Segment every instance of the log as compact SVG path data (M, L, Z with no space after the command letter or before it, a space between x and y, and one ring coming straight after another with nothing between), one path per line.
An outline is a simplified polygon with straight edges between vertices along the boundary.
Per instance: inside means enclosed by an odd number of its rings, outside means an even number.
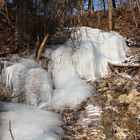
M109 67L110 66L117 67L131 67L140 68L140 63L130 64L126 64L128 63L124 64L126 63L118 64L114 64L110 62L108 62Z

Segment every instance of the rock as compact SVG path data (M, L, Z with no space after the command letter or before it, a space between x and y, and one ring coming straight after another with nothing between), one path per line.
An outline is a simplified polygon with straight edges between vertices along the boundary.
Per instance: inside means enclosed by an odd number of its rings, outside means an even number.
M140 105L139 100L140 102L140 95L139 97L140 93L135 89L132 89L130 93L129 92L128 97L126 94L122 95L120 95L118 99L119 103L124 104L129 104L133 103L138 104L139 107Z
M135 105L133 104L134 105L129 105L128 110L128 114L133 115L135 116L139 114L140 112L139 108Z
M124 95L120 95L118 99L118 100L120 104L124 104L128 97L125 93Z

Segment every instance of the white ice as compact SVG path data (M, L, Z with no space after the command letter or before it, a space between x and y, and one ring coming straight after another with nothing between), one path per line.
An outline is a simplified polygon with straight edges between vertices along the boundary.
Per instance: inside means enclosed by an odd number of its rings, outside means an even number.
M52 103L54 108L62 108L66 106L76 107L81 101L86 99L86 98L90 97L93 92L91 88L86 82L81 80L80 78L87 80L92 80L92 81L109 75L109 69L108 62L117 63L119 63L126 58L126 54L127 48L125 41L122 36L115 32L104 32L98 29L94 29L86 27L79 27L81 28L77 28L77 30L76 34L72 34L72 38L74 35L74 41L70 40L69 40L63 45L59 47L53 51L51 53L52 65L51 63L52 71L52 75L54 83L55 89L53 93ZM75 44L75 46L72 45Z
M78 27L76 34L72 34L72 37L75 36L74 41L69 40L64 44L53 50L50 49L46 50L44 56L51 58L51 62L49 64L49 71L48 73L39 66L34 60L30 59L20 59L19 62L12 65L4 69L4 81L7 87L13 90L14 93L18 93L25 89L26 94L26 98L27 104L38 105L42 106L41 101L43 103L49 104L51 103L53 108L62 109L66 106L74 107L84 100L91 96L95 91L82 79L89 80L95 80L109 75L109 71L108 62L119 63L126 58L125 53L126 55L127 47L125 41L122 36L115 32L104 32L98 29L94 29L87 27ZM52 95L52 89L53 85L55 88ZM51 83L51 79L47 77L51 77L52 73L52 79L53 83ZM72 45L75 44L75 46Z
M15 140L60 140L63 133L62 128L61 130L60 125L62 125L62 123L60 120L60 116L54 113L47 111L42 110L35 107L33 107L26 105L11 103L0 102L0 139L3 140L10 140L12 139L11 136L9 129L9 121L11 124L11 130Z
M25 81L25 86L26 100L26 104L40 106L40 107L43 106L50 106L51 104L51 99L53 90L53 86L51 78L51 76L46 70L39 68L35 68L37 69L30 69L28 72L26 77L27 77Z
M76 48L72 56L73 58L74 65L78 74L79 74L81 78L83 78L87 80L92 80L99 79L99 78L107 76L109 73L108 62L117 63L119 63L126 58L127 45L126 45L125 41L122 36L115 32L104 32L98 29L94 29L86 27L81 27L77 30L76 37L77 38L74 42L74 43L76 46Z
M55 89L53 93L52 103L52 107L56 109L64 109L64 107L69 106L74 108L84 100L91 96L93 91L92 87L87 84L86 82L81 79L80 78L76 72L72 61L72 49L71 47L67 47L61 46L53 52L52 53L52 76L54 81L54 85Z
M13 91L13 94L20 94L22 92L24 83L25 81L26 73L27 73L29 69L34 68L40 67L34 60L30 59L19 59L19 62L12 63L14 64L3 69L2 74L2 81L6 86L8 88L12 91Z
M67 106L74 108L84 100L92 96L95 90L82 79L89 80L95 80L109 75L109 71L108 62L115 63L120 63L126 58L125 53L126 55L127 47L125 41L122 36L115 32L102 32L101 30L84 27L80 27L75 35L73 33L72 37L75 36L75 39L73 42L69 40L64 44L54 50L50 50L45 52L46 57L50 57L49 67L48 72L42 69L41 66L31 59L19 59L19 62L16 62L11 66L6 67L2 72L2 82L13 92L14 96L23 92L26 94L26 103L30 105L37 105L40 107L51 105L52 108L57 109L63 109ZM5 140L11 140L9 129L9 121L11 122L12 132L14 136L15 140L59 140L62 133L62 131L60 127L61 123L56 114L33 107L26 105L5 103L1 102L0 105L0 139ZM101 110L89 106L86 108L89 115L88 117L92 116L101 115Z

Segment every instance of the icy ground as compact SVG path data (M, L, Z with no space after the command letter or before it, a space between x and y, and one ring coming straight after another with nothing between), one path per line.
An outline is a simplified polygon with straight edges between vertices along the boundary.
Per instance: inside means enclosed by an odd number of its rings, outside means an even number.
M21 58L16 62L9 63L10 66L6 66L3 70L1 76L1 81L5 86L11 90L11 96L16 98L14 98L13 102L17 102L27 104L27 105L23 105L11 103L10 105L7 103L2 103L1 110L1 128L3 131L1 137L5 140L10 140L10 134L8 130L8 121L10 121L13 126L13 135L19 140L25 140L25 136L27 140L36 140L34 139L42 140L57 139L62 132L57 132L56 128L59 128L60 123L54 123L55 119L58 120L58 117L54 117L54 119L51 117L56 116L52 113L51 115L46 111L39 109L35 107L31 107L28 105L38 106L43 109L47 110L51 108L54 109L62 110L66 107L70 107L74 108L78 105L83 101L91 97L95 93L95 89L84 80L91 81L98 80L99 78L109 76L109 71L108 62L117 63L121 63L126 57L127 46L122 36L115 32L102 32L101 30L88 28L89 27L81 27L77 29L77 33L71 36L74 37L74 41L69 40L63 45L59 47L54 50L46 50L44 56L52 58L48 66L48 72L42 69L41 65L37 64L34 60ZM92 109L91 112L96 111L96 107ZM47 136L48 133L52 135ZM28 122L30 124L28 127ZM24 131L20 130L23 129Z

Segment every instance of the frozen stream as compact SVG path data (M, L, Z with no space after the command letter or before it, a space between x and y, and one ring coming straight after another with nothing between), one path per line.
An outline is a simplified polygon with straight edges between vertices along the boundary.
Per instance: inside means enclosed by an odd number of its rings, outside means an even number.
M48 71L44 70L41 65L36 63L33 59L17 58L18 62L16 61L8 62L2 71L1 78L1 83L8 88L11 92L9 93L11 97L17 97L12 100L13 103L8 103L0 102L0 131L0 140L11 140L13 134L15 140L57 140L62 138L63 132L61 128L62 123L60 118L60 116L47 110L53 109L58 110L62 110L66 107L76 108L80 103L88 98L92 97L95 91L94 87L89 85L86 81L92 81L109 75L109 71L108 62L116 63L120 63L126 58L125 54L127 49L124 39L116 32L102 32L101 30L88 28L89 27L80 27L77 31L77 38L75 41L76 48L73 47L73 42L69 40L63 45L54 50L46 50L44 54L45 57L50 57L51 59L48 66ZM87 106L87 111L89 116L95 116L97 112L102 112L99 110L97 111L97 108L93 106L91 108ZM81 120L81 123L85 123L86 120Z

